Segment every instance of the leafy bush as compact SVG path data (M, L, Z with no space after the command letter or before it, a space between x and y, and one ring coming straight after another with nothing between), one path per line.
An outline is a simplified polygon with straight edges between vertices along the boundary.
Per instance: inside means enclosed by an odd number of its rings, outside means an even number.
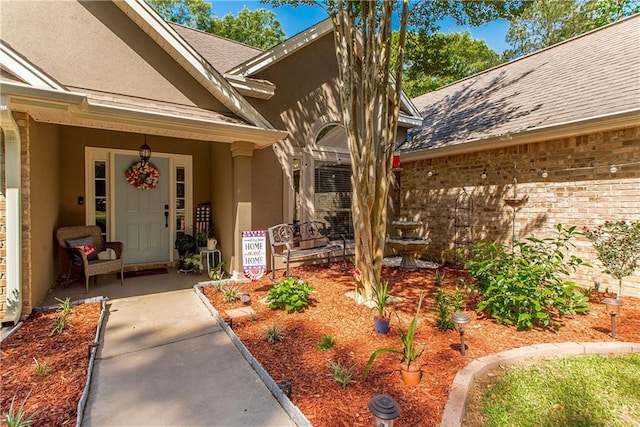
M435 310L437 314L436 321L436 325L437 329L443 331L455 329L455 325L451 320L451 316L458 311L462 311L465 305L465 299L463 290L457 286L451 295L449 294L442 289L439 289L435 294L435 299L436 303Z
M303 310L308 304L308 296L312 293L313 289L307 282L290 277L287 277L280 280L267 294L266 303L271 309L284 309L288 312Z
M622 220L614 222L607 221L594 229L584 228L584 233L590 240L598 253L598 258L606 268L604 272L619 280L618 298L620 297L622 282L622 278L629 276L640 267L640 221L632 222L627 222Z
M500 243L474 243L472 259L468 261L469 274L475 279L483 298L477 307L478 312L484 312L501 323L516 325L519 330L528 329L539 326L546 327L550 325L555 314L563 315L586 312L587 306L584 295L578 291L575 283L563 279L584 262L575 256L566 257L565 252L573 246L569 241L576 235L575 227L565 228L559 224L556 228L558 234L553 238L538 239L533 237L515 243L510 251Z

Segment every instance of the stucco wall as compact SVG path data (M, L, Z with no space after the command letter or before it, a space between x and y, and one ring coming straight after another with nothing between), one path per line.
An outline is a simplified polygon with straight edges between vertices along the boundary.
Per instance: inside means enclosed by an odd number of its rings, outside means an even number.
M62 84L77 88L81 91L86 89L158 100L185 105L197 105L204 108L228 112L226 108L210 94L113 3L100 1L82 2L71 1L59 2L3 2L0 23L2 38L21 54Z
M439 262L451 262L455 260L456 199L463 187L473 198L473 241L499 241L511 244L514 210L504 204L504 199L513 195L513 165L517 167L517 195L528 195L528 202L515 214L515 235L520 239L531 236L548 237L553 233L557 224L593 227L607 220L640 220L640 126L621 129L488 151L402 163L401 178L401 219L422 220L425 224L420 234L432 240L424 257ZM595 268L582 268L571 277L584 286L591 287L596 280L609 289L617 289L617 282L603 273L590 243L584 236L575 240L575 254L592 264ZM624 280L623 294L640 295L640 271L633 276ZM618 165L618 173L610 174L610 165ZM542 169L547 169L548 177L542 178ZM487 177L484 181L480 176L486 168ZM431 169L433 177L427 176Z

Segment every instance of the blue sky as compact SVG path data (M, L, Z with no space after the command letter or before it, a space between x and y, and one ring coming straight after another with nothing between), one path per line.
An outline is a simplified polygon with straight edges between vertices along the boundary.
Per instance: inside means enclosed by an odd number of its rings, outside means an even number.
M219 18L229 13L236 15L245 6L251 10L261 8L272 10L283 27L288 38L323 20L328 16L319 6L303 6L296 8L285 6L274 8L267 4L263 4L258 1L230 0L207 0L213 5L213 14ZM441 23L441 31L446 33L464 30L469 30L473 38L484 40L488 46L497 52L502 53L508 46L504 39L509 26L508 22L503 20L490 23L480 27L456 27L452 20L446 20Z

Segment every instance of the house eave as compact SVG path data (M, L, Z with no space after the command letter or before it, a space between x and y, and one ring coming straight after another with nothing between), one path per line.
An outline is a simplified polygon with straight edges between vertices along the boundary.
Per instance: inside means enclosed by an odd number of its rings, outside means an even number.
M239 141L253 142L258 149L267 147L286 137L287 132L278 130L260 128L250 125L212 120L204 118L177 115L168 113L103 104L90 100L85 94L30 87L22 84L5 82L2 86L3 95L8 96L11 109L27 112L37 121L56 124L148 134L225 143L233 143Z
M450 144L442 147L428 148L404 153L400 152L402 162L409 162L443 157L508 147L549 140L558 139L621 128L640 123L640 109L634 109L625 111L539 127L492 136L485 138L469 140Z
M260 99L267 100L274 96L276 87L273 83L263 80L253 79L238 75L225 74L225 78L230 82L232 86L244 96Z

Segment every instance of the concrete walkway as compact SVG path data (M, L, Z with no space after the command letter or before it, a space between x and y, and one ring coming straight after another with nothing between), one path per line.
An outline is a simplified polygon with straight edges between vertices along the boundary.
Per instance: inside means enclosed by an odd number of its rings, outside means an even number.
M109 301L109 309L102 344L98 351L82 426L225 426L293 426L294 424L196 295L193 288L175 291L128 297Z

